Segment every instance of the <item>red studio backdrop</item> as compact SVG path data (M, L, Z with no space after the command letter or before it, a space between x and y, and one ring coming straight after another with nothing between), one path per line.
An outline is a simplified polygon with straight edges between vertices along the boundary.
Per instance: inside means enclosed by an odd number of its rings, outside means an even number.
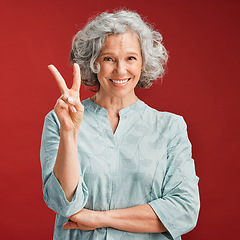
M147 1L125 0L114 1L102 0L84 1L74 0L43 0L39 1L23 0L1 0L0 5L0 29L1 35L0 54L1 104L0 145L1 157L0 178L0 205L1 209L0 224L1 239L11 240L52 239L55 214L43 202L41 172L39 152L44 116L54 107L56 100L60 95L57 85L46 66L51 63L57 66L70 86L72 82L72 73L68 58L73 35L86 24L89 18L103 11L122 8L134 10L141 14L161 32L170 57L168 65L168 72L161 83L156 84L148 90L138 90L137 95L150 106L159 110L172 112L183 115L188 125L189 137L192 143L197 174L200 178L201 209L197 226L193 231L183 236L183 240L237 239L240 213L239 200L239 144L239 124L240 120L239 97L240 82L239 78L240 46L239 21L240 2L232 0L151 0ZM81 87L81 100L94 94L85 87Z

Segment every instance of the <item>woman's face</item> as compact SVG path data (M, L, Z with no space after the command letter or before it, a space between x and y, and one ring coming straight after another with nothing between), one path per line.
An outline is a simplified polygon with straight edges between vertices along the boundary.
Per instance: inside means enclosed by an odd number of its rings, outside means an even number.
M106 94L113 97L118 97L122 98L128 96L135 95L134 89L138 82L141 74L142 64L142 58L140 44L138 38L134 32L129 31L122 34L113 35L109 35L106 39L104 45L100 54L96 61L96 62L100 64L100 71L97 75L98 79L100 83L100 88L99 93Z

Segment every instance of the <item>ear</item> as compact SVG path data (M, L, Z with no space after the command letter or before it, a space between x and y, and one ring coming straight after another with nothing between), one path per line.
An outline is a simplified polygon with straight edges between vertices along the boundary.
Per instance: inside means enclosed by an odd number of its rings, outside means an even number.
M94 63L94 73L97 73L95 74L99 73L101 67L100 66L99 60L97 58Z

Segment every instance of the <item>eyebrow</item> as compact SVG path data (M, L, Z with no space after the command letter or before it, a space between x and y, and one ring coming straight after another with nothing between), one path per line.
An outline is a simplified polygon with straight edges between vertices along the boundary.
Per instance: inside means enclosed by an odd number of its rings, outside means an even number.
M115 53L108 52L104 52L99 54L101 55L99 56L111 55L115 55ZM130 55L134 55L138 56L140 55L135 52L128 52L125 54Z

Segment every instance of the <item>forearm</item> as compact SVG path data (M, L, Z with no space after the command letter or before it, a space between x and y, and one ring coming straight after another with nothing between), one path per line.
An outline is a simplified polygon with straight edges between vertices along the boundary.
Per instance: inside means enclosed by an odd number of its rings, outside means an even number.
M150 205L146 204L145 204L143 205L142 205L130 208L123 209L111 210L104 212L103 222L103 226L106 227L110 227L125 231L132 232L156 233L161 232L166 232L167 230L158 218L154 211L153 210Z
M71 201L79 181L80 173L80 168L78 160L77 151L77 134L75 134L71 132L66 132L60 131L60 140L59 145L58 152L54 168L54 173L56 177L60 183L63 190L68 201Z

